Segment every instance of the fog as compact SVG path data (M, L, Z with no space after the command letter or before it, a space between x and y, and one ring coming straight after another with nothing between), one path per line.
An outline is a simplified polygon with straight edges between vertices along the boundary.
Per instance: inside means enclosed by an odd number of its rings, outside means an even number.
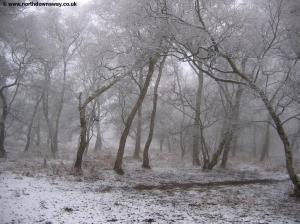
M300 75L300 3L296 0L252 0L248 1L220 0L113 0L28 2L17 0L0 1L0 223L7 223L188 223L268 223L299 223L300 167Z

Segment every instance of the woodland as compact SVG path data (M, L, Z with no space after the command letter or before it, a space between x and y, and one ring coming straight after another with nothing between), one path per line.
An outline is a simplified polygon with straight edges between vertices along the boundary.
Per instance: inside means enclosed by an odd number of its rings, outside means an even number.
M8 6L9 1L0 0L0 223L231 223L300 223L300 0L172 0L78 0L75 6Z

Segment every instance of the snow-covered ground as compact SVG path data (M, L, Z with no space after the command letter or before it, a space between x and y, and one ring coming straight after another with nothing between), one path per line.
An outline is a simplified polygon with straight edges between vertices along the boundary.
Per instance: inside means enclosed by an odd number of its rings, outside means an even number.
M268 172L252 166L226 170L217 169L210 172L204 172L199 169L188 167L155 167L151 170L142 170L139 163L132 161L126 161L125 176L118 176L111 170L107 168L96 168L91 165L85 168L86 172L83 176L72 176L67 168L71 164L56 163L50 164L44 169L42 163L37 163L14 161L0 162L0 223L71 223L199 223L300 223L300 199L288 196L292 189L286 174L279 172ZM230 181L257 180L270 179L279 181L269 183L241 184L234 182L231 186ZM156 188L146 190L138 186L158 186ZM197 186L202 183L208 183L203 186ZM186 183L195 183L190 185Z

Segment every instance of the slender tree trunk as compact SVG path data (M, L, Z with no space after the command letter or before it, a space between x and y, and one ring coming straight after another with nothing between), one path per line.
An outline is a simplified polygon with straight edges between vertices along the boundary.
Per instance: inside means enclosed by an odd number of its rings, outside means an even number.
M141 145L141 141L142 123L142 103L138 109L137 120L137 130L136 137L135 148L133 157L136 159L139 159L140 157ZM139 86L140 92L143 85L143 76L142 69L139 74Z
M6 98L2 90L0 93L0 97L2 109L0 119L0 158L4 158L6 157L5 142L5 127L6 119L8 112L7 103Z
M204 129L200 118L200 130L201 140L202 148L201 146L202 152L203 162L202 169L206 170L207 169L208 169L210 159L208 147L206 143L206 141L204 135Z
M261 162L265 160L265 159L269 157L270 141L270 132L271 124L270 126L271 119L272 119L270 115L268 115L267 123L268 122L266 125L266 129L264 139L263 145L262 146L260 160Z
M40 126L40 116L38 112L37 122L35 130L35 134L36 138L35 142L36 146L40 146L41 139Z
M184 139L184 129L185 121L186 117L185 112L184 100L182 90L181 84L177 70L175 70L176 80L178 86L179 92L179 97L182 109L182 119L180 125L179 139L179 143L181 151L181 159L183 160L184 157L186 152L186 147Z
M230 143L231 143L233 133L231 132L229 136L227 137L224 147L223 155L221 165L222 168L226 168L227 163L230 149L231 145Z
M237 133L239 119L240 113L240 103L242 95L244 89L242 86L238 86L235 97L235 101L233 105L231 107L229 115L229 120L227 126L228 129L232 129L233 130L229 130L230 135L227 138L226 142L224 146L224 150L221 165L221 167L226 168L227 163L229 155L230 150L232 145L237 143L238 131ZM235 138L234 141L233 140L232 142L233 138ZM236 147L236 145L233 146Z
M172 152L172 146L170 138L170 136L168 136L167 139L168 148L168 152ZM161 148L162 150L164 149L162 148ZM161 150L161 152L162 152L162 151Z
M155 120L157 105L158 93L158 89L161 78L163 71L164 64L166 59L166 57L165 55L161 62L159 67L159 71L157 79L155 83L153 101L153 107L151 115L149 131L149 134L144 148L143 155L143 162L142 167L148 169L150 169L151 168L149 162L149 151L153 136L155 124Z
M102 143L101 128L101 124L100 126L101 120L100 118L101 114L101 108L99 103L97 101L97 113L96 130L97 132L95 145L94 147L94 151L101 151L102 149Z
M163 150L163 146L165 138L163 137L161 137L160 140L160 152L164 151Z
M67 67L67 63L64 59L63 72L63 84L60 96L60 100L58 104L57 114L56 116L55 123L55 127L53 135L53 151L55 155L57 155L58 149L58 142L59 130L60 120L64 104L65 89L66 83Z
M232 136L232 131L231 129L227 129L227 130L223 135L221 139L221 141L216 152L212 155L212 158L208 166L209 171L210 170L213 169L213 168L218 162L220 155L221 157L222 151L223 151L226 144L229 140L230 136Z
M257 129L255 124L253 127L253 152L252 150L253 154L253 157L256 158L257 154L257 146L256 133Z
M82 106L81 103L81 94L79 97L79 104L80 122L80 141L77 153L77 155L74 167L75 171L75 172L80 173L81 171L82 163L82 159L84 152L86 148L87 142L86 135L87 137L87 130L86 111L86 106Z
M196 98L196 107L194 120L193 129L193 148L192 152L193 164L195 166L200 166L199 152L200 148L201 145L199 141L201 140L200 127L200 120L201 106L201 102L203 86L203 74L199 73L197 74L198 78L198 86Z
M248 83L251 89L252 89L258 94L265 105L276 127L277 132L284 146L285 155L286 161L286 165L289 176L294 185L294 189L295 193L296 194L300 196L300 181L298 176L296 172L295 171L293 163L293 154L291 146L280 119L273 108L270 101L268 99L264 92L255 85L252 81L248 81Z
M299 138L300 130L300 125L299 123L298 128L295 134L292 138L291 142L291 146L293 150L297 150L296 149L295 147L297 146L297 139Z
M97 122L96 127L97 131L96 142L95 141L94 151L101 151L102 149L102 139L100 125L99 123L101 122Z
M34 121L34 119L37 113L38 109L38 107L42 99L42 97L39 97L37 100L35 105L34 108L30 121L28 128L27 135L26 144L24 150L24 152L27 152L29 149L29 147L31 143L31 137L32 129Z
M279 117L274 110L270 101L267 97L263 90L262 90L251 80L246 76L244 72L239 71L239 70L233 60L227 57L226 58L226 59L235 73L244 80L248 84L249 88L259 95L260 98L263 102L270 115L271 116L276 128L276 130L283 144L284 148L286 163L286 167L290 178L293 183L294 187L295 194L300 195L300 181L298 176L296 172L295 171L293 163L293 154L291 146L286 133L284 129L281 121Z
M234 113L233 120L233 129L232 144L232 155L235 156L237 151L237 143L239 135L239 131L238 133L237 129L238 131L240 113L240 106L243 93L244 89L244 87L240 85L239 87L238 85L238 89L236 93L235 100L234 108L233 113Z
M80 117L80 132L79 145L78 147L76 160L74 166L75 173L76 172L80 172L82 168L82 160L85 149L86 151L87 141L87 126L86 109L89 103L91 102L113 86L116 82L120 80L120 76L116 78L107 85L103 86L102 87L95 90L91 95L87 97L83 103L82 102L82 95L80 92L79 99L79 104L78 108Z
M132 156L136 159L139 159L140 158L140 154L139 156L141 149L141 139L142 123L142 105L141 105L138 110L137 117L137 127L136 140L135 145L134 156Z
M157 61L157 56L154 58L150 58L149 63L148 73L143 87L141 91L141 93L138 99L130 113L128 117L125 125L125 129L124 129L120 139L119 146L115 163L114 168L115 171L119 174L123 174L124 172L122 168L122 164L125 146L126 142L132 122L138 109L142 103L144 99L146 94L153 74L155 69L155 65Z
M54 147L53 134L53 129L52 122L50 122L49 111L49 90L50 77L51 69L47 67L49 66L47 65L45 65L45 69L44 73L45 77L45 85L42 97L43 103L43 112L47 126L48 130L48 141L46 141L50 144L50 148L52 156L54 157L56 156Z

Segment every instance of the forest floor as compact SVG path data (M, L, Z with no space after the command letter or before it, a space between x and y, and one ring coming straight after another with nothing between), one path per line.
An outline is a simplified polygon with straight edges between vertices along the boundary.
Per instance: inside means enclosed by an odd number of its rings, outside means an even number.
M197 168L181 166L159 166L162 161L156 163L150 171L139 168L141 163L130 159L125 160L125 175L121 176L114 173L109 166L103 166L100 161L94 160L85 163L83 175L77 176L71 174L70 169L72 163L60 160L49 161L45 165L43 161L25 159L21 160L0 161L0 223L42 223L46 224L67 223L161 223L300 223L300 200L291 196L292 186L284 171L265 170L255 165L242 165L224 170L219 168L209 172L205 172Z

